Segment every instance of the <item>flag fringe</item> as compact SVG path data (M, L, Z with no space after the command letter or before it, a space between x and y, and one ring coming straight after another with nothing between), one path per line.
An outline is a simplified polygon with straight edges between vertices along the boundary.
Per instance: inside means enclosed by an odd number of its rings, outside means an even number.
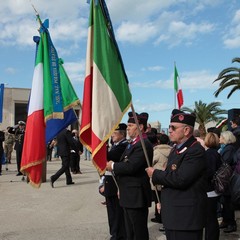
M106 169L105 167L103 170L100 168L99 167L95 161L94 160L93 158L92 162L95 167L97 170L99 174L99 175L103 175L105 173Z
M76 101L72 103L67 106L64 107L63 112L65 112L72 108L76 106L79 106L79 104L81 109L81 103L79 99L77 100ZM48 115L45 117L45 122L46 122L51 119L64 119L64 117L59 118L56 116L54 115L57 113L53 113ZM61 114L65 115L62 113L61 113Z
M35 188L40 188L42 182L42 178L39 183L37 183L33 182L33 181L30 176L31 176L30 173L30 172L24 171L24 170L29 168L32 167L39 165L46 161L45 157L44 159L38 160L37 162L33 162L26 165L22 167L21 167L20 171L27 176L28 180L29 180L29 184Z
M22 167L21 167L20 171L25 173L27 172L24 172L24 170L30 167L31 167L41 164L47 160L44 159L42 159L35 162L32 162Z
M122 117L121 117L113 127L110 131L101 142L97 147L97 149L96 147L93 153L92 150L91 146L89 146L86 142L81 139L80 139L82 143L92 154L92 158L94 159L94 157L97 153L102 147L111 136L112 134L118 126L122 119ZM86 131L91 127L90 123L88 124L82 129L81 128L80 135ZM128 106L124 109L122 116L124 115L130 107L131 105L131 101Z

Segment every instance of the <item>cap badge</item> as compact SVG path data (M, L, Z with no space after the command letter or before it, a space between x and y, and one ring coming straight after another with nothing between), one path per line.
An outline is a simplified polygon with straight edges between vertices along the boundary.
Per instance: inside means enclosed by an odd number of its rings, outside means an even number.
M184 119L184 115L179 115L179 121L183 121Z

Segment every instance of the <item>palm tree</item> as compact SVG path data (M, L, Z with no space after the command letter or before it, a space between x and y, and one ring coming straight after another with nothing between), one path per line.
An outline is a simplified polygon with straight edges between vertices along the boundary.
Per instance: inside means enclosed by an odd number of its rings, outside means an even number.
M201 137L205 137L206 133L206 130L205 125L210 122L212 121L216 121L216 122L222 119L225 119L219 115L226 114L227 114L227 111L225 110L220 109L221 103L219 102L212 102L208 104L204 103L200 100L199 102L195 101L195 106L193 109L186 107L182 107L181 110L191 112L189 113L194 113L196 116L196 121L199 125L198 129L199 129Z
M227 98L231 98L230 97L236 90L240 90L240 68L234 67L230 67L221 71L218 76L217 79L214 80L214 82L218 81L222 81L219 84L219 88L216 90L214 94L216 98L218 96L220 92L222 92L225 88L232 87L232 88L228 95L227 94ZM240 63L240 58L233 58L232 61L233 64L235 62Z

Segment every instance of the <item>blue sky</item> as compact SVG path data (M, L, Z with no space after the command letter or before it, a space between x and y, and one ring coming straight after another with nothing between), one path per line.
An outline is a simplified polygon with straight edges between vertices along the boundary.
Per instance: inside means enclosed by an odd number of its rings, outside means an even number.
M173 74L175 61L179 73L184 97L184 106L193 107L195 101L201 100L206 103L217 101L222 102L222 109L240 108L239 92L234 93L231 98L227 99L228 89L215 98L213 94L218 87L213 81L224 68L235 66L231 61L235 57L240 57L240 0L234 0L144 0L106 0L117 40L129 80L135 109L139 113L145 111L149 113L149 122L160 121L163 127L168 127L171 112L174 107ZM89 7L85 0L0 0L1 4L0 13L0 82L7 84L6 87L16 87L31 88L34 63L35 47L32 37L38 34L38 24L31 3L35 6L43 20L49 17L51 37L60 57L64 59L64 66L80 99L82 99L85 70L85 62Z

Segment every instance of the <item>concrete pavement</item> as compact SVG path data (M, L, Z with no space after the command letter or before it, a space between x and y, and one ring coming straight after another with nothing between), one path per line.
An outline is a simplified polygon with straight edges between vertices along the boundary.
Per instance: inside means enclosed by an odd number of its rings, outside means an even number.
M90 240L106 240L110 238L108 228L106 207L100 203L104 199L98 192L98 175L96 170L91 161L87 161L81 160L81 170L84 174L72 175L75 184L67 186L65 180L65 175L62 175L55 183L55 188L52 189L49 182L49 177L60 168L61 161L57 159L53 159L53 161L47 163L47 182L42 184L38 190L21 180L22 177L16 176L16 166L15 161L8 165L9 170L5 171L5 166L3 166L3 174L0 178L0 240ZM151 240L166 240L165 235L158 231L159 225L151 222L150 220L154 215L154 205L149 210L149 220L148 225ZM225 234L221 231L221 240L226 239L236 240L240 238L240 231L232 234Z

